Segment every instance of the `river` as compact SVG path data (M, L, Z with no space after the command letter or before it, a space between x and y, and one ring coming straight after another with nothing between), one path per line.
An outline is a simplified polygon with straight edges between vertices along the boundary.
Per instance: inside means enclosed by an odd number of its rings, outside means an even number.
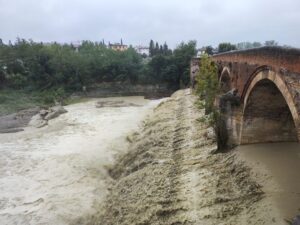
M96 102L101 99L91 99L85 102L66 106L68 112L55 119L50 121L48 126L40 129L27 127L24 132L13 134L0 134L0 224L58 224L62 225L75 223L79 219L97 214L102 201L107 193L107 183L108 177L105 166L113 162L115 154L126 151L127 147L126 138L127 134L137 129L147 114L158 104L161 100L146 100L142 97L122 97L120 98L108 98L104 100L123 101L140 106L95 108Z
M266 197L270 199L278 209L281 217L285 219L290 220L297 215L300 215L300 144L296 143L276 143L272 144L260 144L239 146L236 150L237 154L252 168L254 177L257 177L259 183L263 185L262 189L265 193Z

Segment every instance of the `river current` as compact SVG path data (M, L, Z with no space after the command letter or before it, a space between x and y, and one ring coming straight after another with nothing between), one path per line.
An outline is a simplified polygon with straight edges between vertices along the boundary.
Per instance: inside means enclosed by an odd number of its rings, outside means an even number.
M126 136L131 132L137 129L145 117L160 101L154 101L146 100L142 97L123 97L119 98L108 98L100 100L124 101L132 104L131 106L119 107L110 107L96 108L96 102L101 99L91 99L87 102L70 105L65 107L68 112L55 119L50 121L48 126L40 129L27 127L24 132L13 134L0 134L0 224L61 224L71 224L81 218L96 214L99 206L107 193L107 185L105 181L108 177L105 166L113 162L115 154L125 151L127 147Z
M239 146L236 150L239 156L241 156L243 160L245 160L252 169L257 178L259 179L259 183L263 184L262 188L266 197L271 199L278 208L282 218L289 219L293 218L297 215L300 215L300 143L273 143L271 144L259 144ZM259 175L263 173L263 177Z

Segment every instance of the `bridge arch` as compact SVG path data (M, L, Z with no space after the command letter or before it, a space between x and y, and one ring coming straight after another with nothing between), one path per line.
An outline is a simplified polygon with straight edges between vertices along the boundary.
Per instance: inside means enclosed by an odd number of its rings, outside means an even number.
M219 80L220 89L222 93L226 93L232 89L231 79L232 79L231 75L230 70L228 67L224 67L221 73Z
M257 70L249 79L242 97L243 101L243 112L240 136L240 144L244 144L270 142L299 141L300 135L300 123L299 114L292 96L288 88L280 74L279 74L266 68Z

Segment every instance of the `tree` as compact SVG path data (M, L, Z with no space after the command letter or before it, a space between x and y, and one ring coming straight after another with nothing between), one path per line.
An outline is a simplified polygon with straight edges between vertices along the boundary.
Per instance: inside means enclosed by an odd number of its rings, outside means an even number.
M164 42L163 49L165 55L168 51L168 46L166 42Z
M267 40L269 41L265 41L264 45L267 46L278 46L278 43L274 40Z
M149 52L151 57L155 56L154 55L154 50L155 52L154 47L155 49L154 45L154 42L155 41L151 40L149 46Z
M261 47L262 46L260 42L252 42L254 43L248 42L243 42L236 44L236 46L238 50L243 50L248 49Z
M164 46L160 45L160 49L159 52L160 54L164 54L163 47Z
M261 47L263 45L259 42L253 42L253 47L256 48Z
M213 53L213 47L211 46L207 46L205 47L205 51L208 55L212 55Z
M217 67L211 59L207 54L204 54L201 58L200 64L200 68L199 72L196 76L195 79L196 83L195 88L196 86L196 92L200 97L201 99L205 100L205 110L207 114L212 112L213 111L214 101L218 92L218 84Z
M160 54L159 53L159 46L158 42L156 42L155 47L154 55Z
M176 49L175 49L173 53L176 66L177 66L178 74L177 84L180 88L181 87L187 86L190 82L190 64L191 58L195 56L196 54L196 41L190 41L187 43L182 42Z
M236 46L230 43L223 42L225 43L220 43L218 47L218 52L220 53L230 51L238 49L236 47Z
M218 76L217 74L218 68L209 56L206 53L201 59L199 73L195 76L196 82L196 92L199 96L203 103L204 101L205 114L209 115L209 120L215 131L217 139L218 152L222 152L227 149L228 137L228 131L226 125L226 116L220 111L216 108L214 104L219 92Z

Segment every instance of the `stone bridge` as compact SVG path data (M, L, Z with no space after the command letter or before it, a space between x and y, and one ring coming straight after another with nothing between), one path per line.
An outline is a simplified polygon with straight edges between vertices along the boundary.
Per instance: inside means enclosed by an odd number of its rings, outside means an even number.
M223 115L225 120L228 137L228 145L234 145L269 142L289 142L300 141L300 50L296 49L276 47L264 47L260 48L240 51L229 52L212 56L213 61L218 65L218 75L221 92L219 103L224 99ZM228 100L230 95L234 95L235 101Z

